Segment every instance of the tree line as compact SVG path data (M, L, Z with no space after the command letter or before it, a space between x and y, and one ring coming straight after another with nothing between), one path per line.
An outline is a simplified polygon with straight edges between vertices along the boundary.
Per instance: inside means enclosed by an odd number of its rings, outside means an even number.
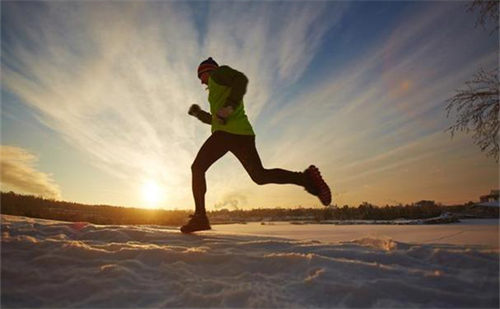
M387 205L383 207L379 207L366 202L356 207L345 205L341 207L303 208L262 208L243 210L232 210L224 209L208 211L208 216L213 224L254 221L288 221L303 220L320 222L326 220L386 220L405 219L409 220L430 218L439 216L446 212L450 212L462 216L485 217L498 217L499 208L490 208L486 209L475 207L472 202L463 205L445 206L429 201L422 201L418 203L405 205ZM12 192L5 193L1 192L0 209L2 214L75 222L86 222L97 224L136 225L134 224L149 225L179 226L185 223L191 211L179 210L145 209L103 205L88 205L42 198L30 195L23 195Z
M179 225L187 218L189 212L182 210L172 210L148 209L101 205L88 205L42 198L31 195L23 195L12 192L4 193L2 191L0 201L1 214L4 214L65 221L78 222L87 222L95 224L121 224L168 225L174 226Z

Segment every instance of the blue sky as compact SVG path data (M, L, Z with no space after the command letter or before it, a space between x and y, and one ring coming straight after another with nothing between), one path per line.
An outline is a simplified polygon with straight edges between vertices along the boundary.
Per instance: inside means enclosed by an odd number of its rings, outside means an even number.
M479 69L493 67L498 64L498 37L481 28L474 27L476 15L466 12L465 2L118 2L2 2L2 103L1 107L2 167L2 189L41 195L79 202L166 208L191 209L193 205L190 189L190 166L199 148L210 133L210 128L185 114L190 105L196 102L208 111L207 94L196 76L197 64L208 56L245 73L250 81L244 105L257 135L257 146L265 167L278 167L299 171L315 163L333 189L335 203L355 205L365 200L380 205L430 199L448 204L474 200L498 186L498 165L479 151L469 136L459 135L452 140L444 130L453 122L445 116L445 101ZM207 205L209 209L235 205L239 207L287 207L320 205L317 200L299 187L274 185L260 186L253 184L235 158L228 154L207 172Z

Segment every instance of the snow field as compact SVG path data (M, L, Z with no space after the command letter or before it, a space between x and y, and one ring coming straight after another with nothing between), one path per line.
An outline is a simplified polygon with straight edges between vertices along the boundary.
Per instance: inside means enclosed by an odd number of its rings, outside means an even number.
M186 236L173 229L155 226L106 226L35 219L2 215L2 273L1 290L2 307L102 308L187 307L265 308L358 307L482 308L499 306L499 250L495 247L472 245L429 244L411 244L384 238L361 238L333 243L262 236L233 234L229 232L211 231Z

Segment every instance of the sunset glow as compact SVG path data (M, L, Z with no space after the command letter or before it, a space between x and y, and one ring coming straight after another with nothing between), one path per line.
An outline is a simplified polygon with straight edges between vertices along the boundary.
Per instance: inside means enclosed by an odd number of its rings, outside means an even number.
M85 203L146 207L192 209L194 205L191 190L191 166L199 149L210 135L210 128L187 114L189 106L196 103L208 111L207 93L195 73L201 60L211 57L244 73L250 80L244 98L245 110L256 134L256 144L264 167L301 171L311 164L318 166L332 190L334 205L358 205L364 201L376 204L410 203L424 199L449 204L473 201L499 186L498 163L484 155L467 134L457 134L452 140L445 130L453 121L446 116L445 101L479 69L498 65L498 36L474 26L475 16L459 1L252 1L248 2L136 1L4 1L2 5L2 94L1 117L3 152L10 154L2 157L2 188L32 194ZM206 210L230 204L238 196L237 208L319 206L318 199L293 185L255 185L235 157L228 153L207 171Z
M142 186L142 197L144 201L146 206L151 207L151 208L158 207L160 203L164 200L164 193L162 189L155 180L149 180L145 182L144 182Z

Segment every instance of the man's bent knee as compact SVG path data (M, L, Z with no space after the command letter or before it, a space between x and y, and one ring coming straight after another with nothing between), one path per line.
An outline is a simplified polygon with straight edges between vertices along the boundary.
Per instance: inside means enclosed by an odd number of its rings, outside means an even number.
M250 175L251 179L257 184L259 185L263 185L267 183L269 182L267 181L264 175L264 173L260 172L252 172Z
M199 162L195 161L194 161L191 166L191 170L193 174L204 174L206 170Z

